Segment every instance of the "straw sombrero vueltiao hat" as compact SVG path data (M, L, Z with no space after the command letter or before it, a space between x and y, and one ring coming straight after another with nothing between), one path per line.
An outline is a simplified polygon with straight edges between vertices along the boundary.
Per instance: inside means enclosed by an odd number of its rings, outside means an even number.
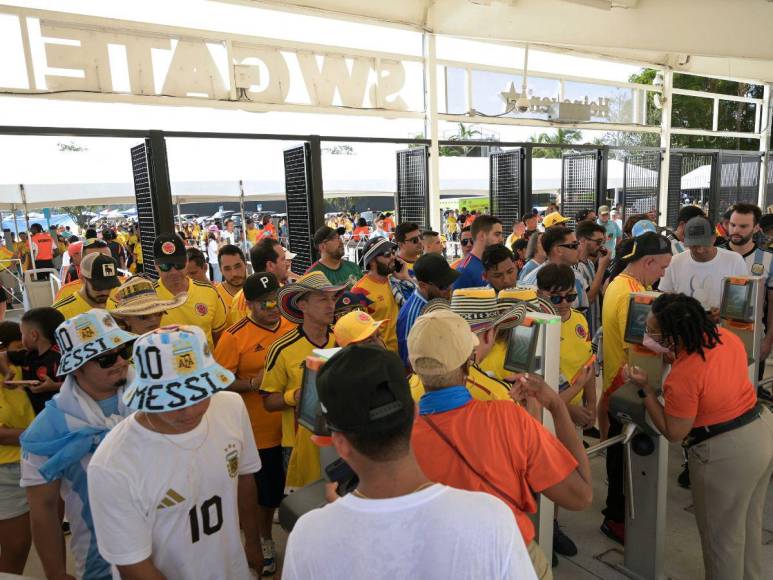
M488 287L474 287L455 290L451 296L450 309L468 322L472 331L476 333L483 332L492 327L507 328L513 328L521 323L525 314L525 309L520 309L513 305L498 303L495 289Z
M159 297L151 281L140 276L135 276L126 281L117 289L113 298L117 306L108 309L113 316L139 316L160 313L180 306L186 302L188 296L185 292L169 300L165 300Z
M528 311L541 312L547 314L557 315L558 311L549 301L537 296L536 291L530 288L520 288L515 287L503 289L497 294L497 300L499 304L514 306L523 304Z
M286 319L296 324L303 324L303 313L297 306L298 299L307 293L316 291L337 293L342 291L347 285L333 285L321 271L312 271L300 277L296 281L281 288L278 294L278 304L280 312Z

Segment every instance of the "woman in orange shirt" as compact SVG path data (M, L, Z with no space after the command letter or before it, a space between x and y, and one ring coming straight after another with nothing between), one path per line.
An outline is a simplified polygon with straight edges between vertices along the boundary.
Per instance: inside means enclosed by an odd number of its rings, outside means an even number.
M674 362L663 386L664 406L649 385L646 373L637 367L626 367L627 378L637 385L647 411L658 430L671 442L683 441L687 451L696 518L702 545L706 580L743 579L761 579L762 520L768 484L773 473L773 415L757 401L755 388L749 380L746 347L735 334L716 325L696 299L680 294L664 294L655 300L646 323L646 335L653 349Z
M359 218L357 222L357 227L353 230L352 237L353 239L358 241L364 239L368 239L370 234L370 230L366 221L365 218Z

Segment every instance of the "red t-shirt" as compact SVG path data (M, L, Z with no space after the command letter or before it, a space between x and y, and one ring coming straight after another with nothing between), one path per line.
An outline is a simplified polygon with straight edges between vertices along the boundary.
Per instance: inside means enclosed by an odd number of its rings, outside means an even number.
M698 353L689 354L683 353L677 357L664 383L665 413L678 418L695 418L694 427L700 427L729 421L751 409L757 402L755 389L749 379L747 356L743 341L727 329L718 329L722 343L711 349L704 349L705 362Z
M460 489L490 493L505 501L513 512L526 545L534 539L535 529L527 514L536 512L537 507L532 491L539 492L560 483L576 469L578 463L565 447L521 407L509 401L480 401L474 400L457 409L442 413L432 414L431 418L437 426L454 444L470 464L489 481L508 494L517 504L513 504L505 498L498 495L490 485L483 481L470 470L448 444L440 438L420 415L415 422L412 437L413 449L420 466L430 480Z

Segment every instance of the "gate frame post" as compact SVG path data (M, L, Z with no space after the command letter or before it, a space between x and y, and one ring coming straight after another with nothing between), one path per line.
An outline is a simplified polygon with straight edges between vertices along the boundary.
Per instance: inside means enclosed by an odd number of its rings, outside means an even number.
M662 106L661 112L660 145L662 153L661 160L661 167L666 167L664 172L661 168L660 177L660 190L658 207L666 210L660 211L660 215L658 219L658 225L664 228L667 224L668 192L670 169L671 139L672 93L673 83L673 70L669 67L665 67L661 102Z
M761 108L760 121L761 125L759 150L762 154L760 169L758 204L764 214L766 212L767 200L767 179L769 159L768 155L771 132L770 122L771 124L773 110L770 103L771 97L771 85L766 83L764 87L763 103Z
M425 137L430 139L428 171L429 170L428 204L429 208L428 224L432 230L442 233L440 210L439 146L438 140L437 79L436 52L436 38L434 33L426 31L423 34L424 78L425 130Z

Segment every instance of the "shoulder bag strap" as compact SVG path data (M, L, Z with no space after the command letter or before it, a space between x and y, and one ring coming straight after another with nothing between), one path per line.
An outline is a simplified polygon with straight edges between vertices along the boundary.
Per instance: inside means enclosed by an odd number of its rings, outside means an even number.
M466 458L457 447L438 427L429 415L421 415L421 417L430 427L456 454L470 471L471 471L485 484L495 491L500 498L505 500L513 506L518 506L521 504L514 499L495 484L481 474Z

